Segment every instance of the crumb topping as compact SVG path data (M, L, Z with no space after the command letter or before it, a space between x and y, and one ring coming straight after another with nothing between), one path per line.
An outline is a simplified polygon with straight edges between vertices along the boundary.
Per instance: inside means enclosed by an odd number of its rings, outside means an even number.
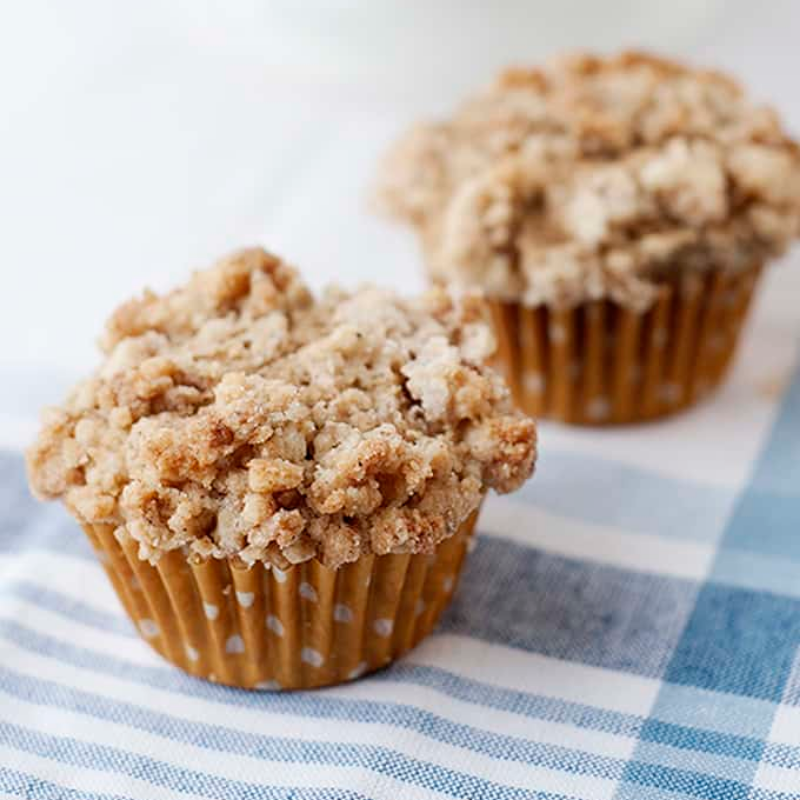
M475 510L488 489L511 492L531 474L536 454L534 423L514 410L504 382L484 364L495 346L476 297L455 299L440 289L410 301L372 287L349 294L334 288L315 301L292 268L258 248L240 252L193 276L185 286L161 297L150 292L121 306L109 320L101 344L106 359L93 376L76 386L62 407L46 411L40 436L28 453L29 478L34 491L42 498L60 498L83 525L110 525L139 542L141 557L155 561L163 551L178 549L202 557L237 557L248 564L260 561L283 567L316 557L333 569L366 553L430 552Z
M389 214L413 224L418 230L433 277L485 290L489 295L535 304L568 306L592 299L610 298L628 306L644 309L654 300L657 282L696 270L746 268L782 253L800 231L800 150L783 132L773 110L752 104L730 78L638 53L626 53L607 59L584 55L561 58L538 69L506 71L491 88L463 105L450 121L415 126L388 154L378 181L378 201Z

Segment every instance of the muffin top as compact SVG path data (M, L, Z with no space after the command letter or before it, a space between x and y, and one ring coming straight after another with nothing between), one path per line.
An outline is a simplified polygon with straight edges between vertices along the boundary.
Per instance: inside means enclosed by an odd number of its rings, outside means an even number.
M258 248L240 252L193 276L186 285L162 297L150 292L121 306L109 320L101 345L106 358L94 375L75 387L62 407L46 411L42 432L28 453L29 478L37 496L62 499L83 525L107 525L139 541L140 557L155 561L162 552L179 548L201 557L237 557L247 564L260 561L283 567L316 557L333 569L366 553L430 552L476 509L488 487L504 493L517 488L532 472L536 452L534 423L514 410L503 381L483 363L494 347L478 298L455 298L438 289L411 301L371 287L350 294L333 288L316 301L291 267Z
M539 69L507 71L490 89L464 104L448 122L415 126L388 154L379 178L378 199L386 211L418 227L433 276L460 285L481 287L489 295L535 305L571 306L592 299L610 298L629 307L644 309L654 300L658 282L712 269L742 270L780 254L800 231L800 150L784 133L773 110L752 104L730 78L638 53L628 53L605 59L583 54L556 60Z

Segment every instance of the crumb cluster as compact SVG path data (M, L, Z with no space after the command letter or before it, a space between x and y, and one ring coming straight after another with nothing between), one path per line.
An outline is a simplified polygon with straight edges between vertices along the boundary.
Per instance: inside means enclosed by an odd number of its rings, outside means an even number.
M746 268L782 253L800 231L800 150L783 132L773 110L752 104L729 77L686 67L637 52L606 59L583 55L559 59L539 69L508 71L487 91L463 105L448 122L415 126L388 154L379 179L378 198L385 211L416 226L433 276L462 285L482 287L489 295L536 305L571 306L590 299L610 298L630 307L644 309L653 301L657 282L696 270Z
M237 254L192 277L187 285L161 297L150 292L121 306L109 321L101 344L107 358L94 375L74 388L63 407L46 411L42 432L28 453L29 476L35 492L43 498L62 498L82 525L110 525L139 541L141 557L155 561L163 551L178 549L203 557L238 557L247 564L261 561L283 567L316 557L333 569L366 553L429 552L464 521L490 487L502 493L516 489L532 472L535 454L535 424L514 410L502 379L484 365L494 346L476 298L455 299L439 289L411 301L371 287L350 294L334 289L315 301L292 268L258 248Z

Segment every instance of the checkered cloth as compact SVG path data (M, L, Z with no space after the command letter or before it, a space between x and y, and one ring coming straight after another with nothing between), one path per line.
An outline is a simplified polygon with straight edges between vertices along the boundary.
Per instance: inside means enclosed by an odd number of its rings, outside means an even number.
M37 505L26 492L21 455L8 450L0 459L0 792L13 797L160 800L170 798L511 798L659 800L694 798L777 800L800 797L800 371L796 370L799 328L797 271L788 269L769 275L732 380L713 401L667 422L625 430L585 431L542 425L539 473L518 495L488 501L456 600L434 636L388 670L351 684L310 693L247 693L192 679L162 661L134 633L82 534L58 505Z

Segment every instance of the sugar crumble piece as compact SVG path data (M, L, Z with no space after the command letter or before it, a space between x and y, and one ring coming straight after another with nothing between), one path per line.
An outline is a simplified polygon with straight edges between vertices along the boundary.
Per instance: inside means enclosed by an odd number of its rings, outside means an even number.
M316 557L333 569L366 553L430 552L475 510L488 489L511 492L532 473L536 452L535 424L514 409L506 385L485 363L495 346L479 299L469 295L455 297L437 288L414 300L369 287L350 293L333 288L315 301L292 268L262 250L251 248L194 275L186 285L162 296L150 293L123 305L111 318L102 341L105 359L96 372L73 390L62 407L46 413L40 435L27 454L30 482L40 498L61 498L83 526L107 525L138 543L140 556L154 562L165 552L179 549L196 558L236 558L247 564L262 562L281 569Z
M711 269L742 270L779 255L800 235L800 151L771 109L754 104L731 78L634 51L607 58L582 53L556 59L536 69L510 69L488 88L463 104L449 120L416 125L388 152L378 176L377 201L385 212L416 227L432 277L451 284L481 288L489 296L536 306L572 307L587 300L608 299L642 311L654 301L660 280Z

